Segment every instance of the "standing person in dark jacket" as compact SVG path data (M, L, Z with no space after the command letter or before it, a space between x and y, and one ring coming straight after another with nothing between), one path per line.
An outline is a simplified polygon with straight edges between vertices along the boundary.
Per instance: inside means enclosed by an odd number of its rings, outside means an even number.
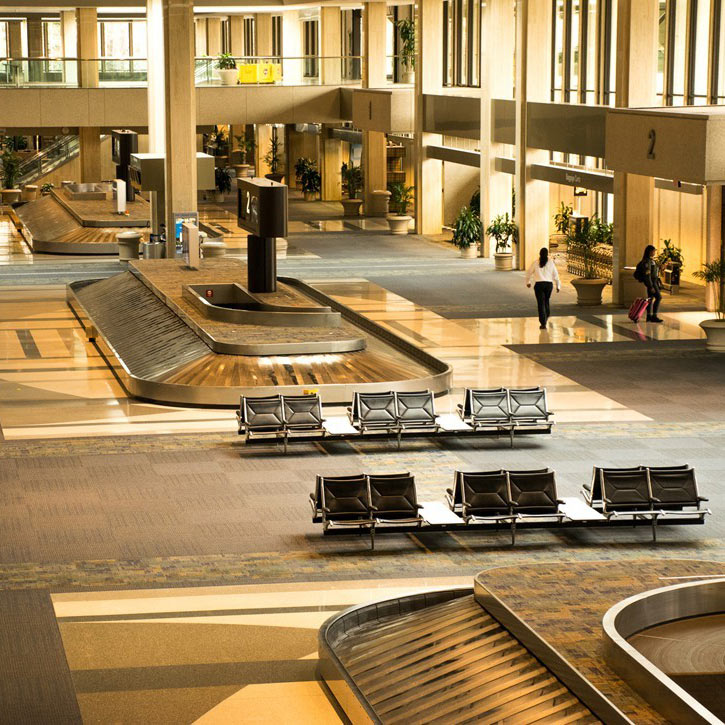
M659 269L654 257L657 249L652 245L646 245L642 259L638 264L635 271L635 278L639 281L644 284L647 290L648 303L647 310L647 321L650 322L660 323L664 321L656 315L658 311L661 300L661 282L659 276Z

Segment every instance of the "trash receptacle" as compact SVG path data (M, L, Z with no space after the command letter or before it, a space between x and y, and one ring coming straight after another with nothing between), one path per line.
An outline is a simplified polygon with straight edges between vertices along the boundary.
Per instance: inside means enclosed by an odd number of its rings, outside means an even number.
M389 210L389 203L391 192L387 190L374 190L371 195L371 208L367 216L380 217L386 217Z
M165 257L165 243L158 241L152 241L150 242L146 242L142 244L142 253L144 259L160 259Z
M119 257L119 261L137 260L139 257L139 249L143 233L135 231L119 232L116 236L118 245Z

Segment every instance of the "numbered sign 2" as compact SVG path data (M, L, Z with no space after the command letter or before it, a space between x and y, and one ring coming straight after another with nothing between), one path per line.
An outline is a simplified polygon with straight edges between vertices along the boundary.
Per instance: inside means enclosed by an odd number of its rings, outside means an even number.
M654 129L650 129L648 136L649 141L647 157L649 159L655 159L655 151L656 137L656 133Z

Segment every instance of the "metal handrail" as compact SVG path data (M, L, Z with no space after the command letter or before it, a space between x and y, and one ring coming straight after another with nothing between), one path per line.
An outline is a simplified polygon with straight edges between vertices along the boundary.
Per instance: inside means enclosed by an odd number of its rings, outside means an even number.
M79 152L79 137L74 135L67 135L60 138L31 158L21 163L17 180L21 184L27 184L41 176L45 175L64 163L75 157ZM52 156L53 152L62 151L58 155Z

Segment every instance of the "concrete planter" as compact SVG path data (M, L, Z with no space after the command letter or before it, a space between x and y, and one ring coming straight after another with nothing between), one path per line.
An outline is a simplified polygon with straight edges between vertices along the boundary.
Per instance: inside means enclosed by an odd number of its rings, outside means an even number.
M411 69L405 69L402 74L402 82L405 84L415 84L415 71Z
M459 247L460 254L461 258L468 259L473 259L477 257L478 250L476 245L471 245L468 247Z
M229 86L236 85L238 77L238 69L225 69L223 70L219 70L219 73L222 85Z
M219 203L223 203L225 198L225 196L223 192L217 190L215 191L214 192L214 202Z
M317 200L318 192L316 192L304 191L304 200L309 202Z
M712 352L725 353L725 319L708 319L701 322L700 326L705 332L707 336L707 349Z
M388 215L387 220L390 228L391 234L398 235L407 235L412 217L405 215Z
M0 193L2 203L7 204L11 204L19 202L21 199L22 191L19 189L3 189Z
M494 256L495 265L495 269L499 271L513 271L513 252L504 252L502 253L495 253Z
M602 304L602 293L607 281L600 278L590 279L578 278L572 280L572 284L575 288L577 292L577 304L581 306L596 306Z
M28 185L23 188L21 196L21 201L36 201L38 194L38 189L37 185Z
M343 207L345 217L358 217L360 214L360 208L362 204L362 199L342 199L341 203Z

